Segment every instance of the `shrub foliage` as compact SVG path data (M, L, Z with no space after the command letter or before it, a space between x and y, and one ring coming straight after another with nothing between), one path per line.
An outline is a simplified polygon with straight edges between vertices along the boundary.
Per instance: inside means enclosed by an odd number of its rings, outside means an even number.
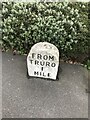
M86 3L79 3L53 2L43 3L45 2L39 3L25 3L3 2L2 5L3 5L2 10L2 27L3 31L2 38L3 44L2 42L2 47L7 50L8 49L16 50L17 51L22 54L27 53L27 49L30 49L32 45L38 42L42 41L46 41L56 45L61 52L64 57L68 58L68 59L72 57L76 58L81 54L86 55L88 54L89 36L88 30L89 26L88 21L88 4Z

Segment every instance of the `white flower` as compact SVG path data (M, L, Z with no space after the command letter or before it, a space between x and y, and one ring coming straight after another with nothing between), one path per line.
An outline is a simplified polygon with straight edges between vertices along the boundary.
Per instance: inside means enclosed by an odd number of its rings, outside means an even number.
M20 15L22 12L22 10L19 10ZM27 10L27 9L26 8L26 10Z
M61 22L66 23L66 18Z
M72 47L70 45L70 50L72 50Z
M73 42L73 39L69 40L72 42Z
M82 23L80 22L78 22L79 26L82 27Z
M69 12L72 14L75 12L72 10Z
M79 41L77 40L73 41L76 43Z
M75 12L78 13L78 9L75 9Z
M68 11L69 10L72 8L68 7Z
M7 36L3 36L3 39L7 39Z
M8 19L8 22L11 22L11 19Z
M64 35L66 35L66 31L64 31Z
M70 24L73 25L73 21L70 21Z
M76 29L72 28L72 31L75 32L75 30Z
M61 16L64 18L64 15Z
M60 11L61 16L62 14L62 12Z
M66 16L66 18L69 18L69 16Z
M67 20L68 23L70 23L70 20Z
M17 19L15 18L17 17L13 17L13 20Z
M75 18L72 18L73 21Z
M74 34L76 35L78 33L75 32Z
M71 38L71 35L69 35L69 38Z
M13 32L13 29L11 29L10 32Z
M82 26L86 28L86 25L84 25Z
M67 44L68 47L70 44L70 42L65 43Z
M80 17L78 13L77 16L78 19Z
M82 5L82 8L85 8L85 5Z

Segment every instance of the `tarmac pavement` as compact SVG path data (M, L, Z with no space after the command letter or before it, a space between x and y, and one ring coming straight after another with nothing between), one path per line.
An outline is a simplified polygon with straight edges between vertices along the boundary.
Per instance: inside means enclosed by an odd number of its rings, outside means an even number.
M79 65L74 65L62 62L61 61L61 66L62 72L59 73L59 80L57 81L48 80L39 78L33 78L27 79L26 75L27 71L26 66L26 56L17 55L13 56L12 53L4 53L6 52L2 53L2 114L3 118L88 118L88 93L85 92L85 90L88 86L88 72L86 69Z

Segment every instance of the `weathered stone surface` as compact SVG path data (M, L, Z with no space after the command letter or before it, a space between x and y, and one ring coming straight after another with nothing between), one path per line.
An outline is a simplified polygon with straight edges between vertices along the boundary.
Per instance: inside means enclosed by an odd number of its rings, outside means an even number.
M36 44L31 48L31 49L27 57L27 61L28 75L31 76L40 77L45 78L56 79L58 70L59 62L59 52L57 48L52 44L47 42L40 42Z

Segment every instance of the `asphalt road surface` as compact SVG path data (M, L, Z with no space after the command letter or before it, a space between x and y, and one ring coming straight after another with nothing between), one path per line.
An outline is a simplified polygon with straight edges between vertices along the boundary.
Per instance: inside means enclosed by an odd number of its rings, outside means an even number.
M26 57L24 56L16 55L14 56L10 53L3 53L2 56L2 114L3 118L88 118L88 93L85 92L85 90L88 86L88 72L86 69L79 65L74 65L62 62L61 61L61 66L62 72L59 73L59 79L58 81L46 80L47 79L33 78L27 79L26 74L27 69L26 68Z

